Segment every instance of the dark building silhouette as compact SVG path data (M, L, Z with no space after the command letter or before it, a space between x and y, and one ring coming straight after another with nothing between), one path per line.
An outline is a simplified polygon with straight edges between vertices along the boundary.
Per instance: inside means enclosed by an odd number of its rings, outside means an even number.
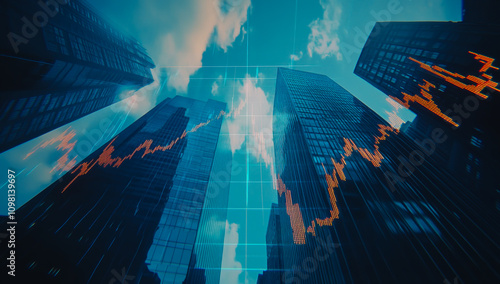
M495 0L462 0L462 14L464 22L476 23L486 25L500 25L500 21L497 14L500 9L500 2Z
M283 254L281 244L281 231L280 216L278 204L273 203L271 208L268 226L266 236L266 240L267 246L266 250L267 254L267 270L260 274L259 273L257 284L273 283L280 283L284 272L283 259L282 260Z
M221 133L213 164L202 213L201 214L200 222L193 252L196 256L196 262L193 263L192 270L187 274L191 276L185 283L202 284L200 283L215 284L221 283L221 267L223 255L225 232L229 194L232 170L232 153L229 147L229 135L224 135Z
M273 123L281 241L283 266L282 283L440 283L446 280L469 282L494 282L500 279L499 269L498 222L491 209L484 207L477 197L446 171L436 166L436 158L427 156L421 148L404 134L392 128L379 116L347 91L326 76L280 68L277 76ZM443 133L435 133L433 140L441 140ZM265 283L263 275L259 280Z
M376 24L365 45L355 68L354 73L415 113L417 117L404 133L420 142L430 137L435 129L443 129L449 139L437 145L432 156L438 159L438 165L447 169L461 179L464 184L481 197L488 206L500 208L500 195L497 191L500 186L495 174L500 166L500 136L498 128L492 119L500 106L500 89L498 83L500 79L499 65L500 26L460 22L381 22Z
M204 102L177 96L162 102L76 166L57 181L16 211L18 222L16 233L18 247L16 253L17 278L27 283L126 283L182 283L186 275L192 254L218 139L222 117L218 115L225 109L225 104L211 100ZM174 271L176 279L169 278L169 271ZM3 258L6 254L3 247L1 254Z
M193 252L186 277L184 281L181 283L186 284L192 283L195 284L203 284L207 283L206 274L206 270L201 268L197 268L197 257L195 253Z
M55 1L1 0L0 13L1 18L0 31L4 35L0 41L0 68L2 76L2 84L0 92L0 152L4 151L81 117L107 106L125 97L126 93L119 96L122 89L136 89L153 82L151 70L155 66L144 49L137 41L113 28L84 1Z
M199 128L196 132L188 134L187 144L182 159L178 165L169 198L162 213L161 219L146 260L149 270L157 273L163 283L181 283L185 280L189 270L195 263L205 265L210 259L210 250L206 252L195 250L197 238L209 242L217 242L212 236L204 234L210 233L210 228L205 228L206 224L200 222L212 218L220 218L221 212L207 210L206 214L202 213L206 199L208 209L216 201L212 200L213 191L209 185L212 180L211 173L217 174L218 164L212 173L212 166L218 141L222 118L216 119L227 106L223 103L212 100L204 102L177 96L169 102L169 105L181 108L187 108L190 119L187 129L191 129L212 120L209 124ZM222 258L222 246L211 249L214 254L212 262ZM224 203L228 193L227 189L221 193L219 202ZM221 162L228 156L223 156L218 160L225 165L228 161ZM196 255L196 261L191 261L192 253ZM197 269L196 276L202 273ZM220 266L220 262L213 265Z

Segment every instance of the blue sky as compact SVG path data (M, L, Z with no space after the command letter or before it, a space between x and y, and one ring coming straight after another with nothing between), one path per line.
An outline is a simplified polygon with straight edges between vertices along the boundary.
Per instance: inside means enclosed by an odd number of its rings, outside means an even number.
M223 277L230 283L256 283L257 275L266 268L265 235L271 203L277 199L272 183L271 171L273 162L272 127L272 113L276 68L280 66L325 74L337 82L386 119L394 111L405 121L414 118L410 112L394 108L379 91L353 74L354 67L365 40L375 21L461 21L461 0L385 0L381 1L311 0L197 0L175 1L151 0L88 0L107 19L120 29L139 40L146 48L156 64L156 82L136 94L134 103L130 100L118 103L1 154L0 163L4 169L8 166L17 169L18 174L18 207L63 174L49 171L62 153L50 146L25 159L21 159L37 144L58 135L70 126L76 132L74 153L79 161L162 100L177 94L204 100L211 98L227 102L229 107L243 106L240 116L226 120L221 135L229 135L233 160L244 168L232 177L227 231L223 265ZM1 204L0 210L6 212L5 204Z

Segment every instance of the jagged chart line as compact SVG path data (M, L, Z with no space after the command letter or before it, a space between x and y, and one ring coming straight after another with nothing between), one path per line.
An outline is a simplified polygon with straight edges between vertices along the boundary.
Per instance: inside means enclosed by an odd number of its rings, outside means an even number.
M158 145L153 148L152 147L154 141L151 139L146 140L134 149L130 154L123 157L111 157L115 149L113 143L117 137L110 141L97 159L82 163L72 170L71 174L76 174L74 178L65 186L61 193L63 193L80 177L87 174L89 171L97 165L104 168L110 166L117 168L124 162L131 159L140 151L144 148L144 151L140 158L143 158L148 155L153 154L158 151L165 151L169 150L177 143L184 138L190 133L192 133L207 125L213 121L218 120L222 117L231 117L239 114L244 106L243 102L236 108L227 113L223 110L220 111L218 115L214 118L198 124L188 131L184 130L183 134L170 142L170 143L164 146Z
M482 78L471 75L466 76L456 73L451 72L441 67L435 65L431 66L411 57L407 58L410 60L420 65L421 68L443 79L447 82L459 88L470 92L482 99L487 99L488 95L481 93L486 88L490 88L495 91L500 92L500 89L496 88L499 83L492 81L492 76L484 73L490 69L499 70L499 68L492 65L495 59L470 51L468 52L474 56L474 59L483 64L479 71ZM420 95L416 94L412 95L402 92L403 98L399 99L391 95L388 96L390 97L409 110L410 103L415 103L422 106L455 127L459 126L453 119L443 112L433 100L433 96L429 93L431 88L436 88L434 85L423 79L425 85L418 85L420 88ZM473 83L471 84L466 84L459 80L466 80Z
M52 168L50 172L59 171L68 171L72 169L76 162L76 155L73 159L69 160L69 154L74 148L77 142L77 140L70 142L76 136L76 132L69 127L63 132L54 138L53 138L41 143L33 148L31 152L26 155L23 160L25 160L39 150L55 144L60 143L55 147L59 151L65 151L63 155L57 160L57 164Z
M40 143L31 150L23 159L26 160L39 150L57 144L56 150L65 152L57 161L57 164L52 168L50 172L59 171L63 172L73 170L71 173L75 173L79 169L81 170L76 177L63 189L62 193L79 177L87 173L97 164L106 167L109 165L116 167L120 166L124 161L132 158L139 151L144 148L145 150L141 158L160 150L165 151L170 149L180 140L190 133L195 132L200 128L208 125L211 121L220 119L222 116L229 117L234 117L240 113L247 102L242 101L237 108L233 108L230 112L221 111L216 118L199 124L195 126L189 131L185 131L181 136L171 141L167 146L157 146L151 149L151 145L153 144L153 140L146 140L140 145L130 154L122 158L111 158L111 154L114 150L112 143L115 141L116 137L111 141L97 160L80 164L77 168L73 169L76 163L76 155L73 159L69 160L69 155L75 147L78 140L71 141L76 137L76 132L69 127L59 135L48 140Z
M374 152L372 153L366 149L358 147L351 139L344 138L344 153L339 164L331 157L334 168L332 174L328 174L323 164L323 168L325 172L325 177L328 187L328 192L332 209L329 217L323 219L315 218L311 222L306 231L300 208L298 203L293 204L291 193L278 175L277 178L278 191L280 196L285 192L287 213L289 215L295 244L305 244L305 232L310 233L316 237L316 223L320 226L332 226L333 220L339 218L339 213L334 192L334 188L338 188L339 180L346 180L343 169L346 164L345 157L349 157L356 150L366 160L372 163L373 167L380 167L383 157L378 148L378 144L390 136L389 131L399 134L398 130L388 126L379 125L379 130L381 136L375 137ZM419 64L421 68L430 72L444 79L448 82L462 89L470 92L483 99L489 98L481 92L488 87L496 91L500 92L497 88L498 83L491 80L492 76L484 73L490 69L500 70L499 68L492 65L495 59L469 51L483 66L479 71L484 79L472 75L464 76L457 73L452 73L438 66L431 66L410 57L409 59ZM417 95L412 95L402 92L403 96L403 101L391 95L390 97L408 109L410 102L415 102L423 106L454 126L459 126L451 118L444 114L434 102L431 94L429 93L431 88L436 86L425 80L424 79L424 84L419 86L421 89L421 96ZM471 81L473 84L468 85L454 78Z
M89 173L92 168L99 166L104 168L110 166L117 168L123 164L126 160L131 160L139 152L144 149L141 158L159 151L166 151L172 149L173 146L190 133L195 132L201 128L222 117L233 117L239 114L245 105L246 101L242 101L238 107L226 113L223 109L215 118L198 124L188 131L185 130L181 136L173 140L168 144L164 146L158 145L152 148L154 140L150 139L146 140L137 147L129 154L123 157L111 157L115 149L113 143L117 138L112 139L105 148L97 159L82 163L72 170L71 174L76 174L74 178L65 186L61 193L63 193L80 177ZM317 223L320 226L332 226L333 220L339 218L339 212L336 203L336 198L333 189L338 187L338 179L345 181L345 176L343 172L343 168L346 163L344 158L351 156L354 150L360 153L363 158L372 163L375 167L379 167L383 157L378 148L378 144L389 136L388 130L397 134L398 130L388 126L382 125L378 125L381 136L375 136L374 149L373 155L368 149L358 147L351 139L344 138L345 146L340 164L331 158L334 168L332 174L328 174L323 166L328 187L328 191L332 208L330 217L322 219L318 218L311 221L311 225L307 228L307 232L315 236L315 228ZM276 181L276 189L281 197L285 192L287 212L290 218L294 236L294 242L297 244L305 244L305 235L306 229L304 225L303 218L298 204L293 204L291 193L278 175L272 179ZM66 150L65 154L58 160L58 164L52 169L69 170L75 165L67 162L69 153L75 146L77 141L70 142L77 133L69 128L56 137L42 143L36 147L26 155L25 159L38 150L54 144L58 142L60 143L56 148L60 150ZM271 163L271 167L272 173L274 168Z
M305 232L311 233L314 237L316 224L320 226L332 226L333 220L339 218L339 213L333 188L338 188L339 179L345 181L343 170L346 163L345 158L350 156L355 150L366 160L372 163L374 167L379 167L383 157L378 148L378 144L389 136L387 131L391 131L397 134L398 130L389 126L379 125L379 131L382 135L375 138L373 154L368 149L359 147L350 139L344 138L344 154L339 164L331 157L334 168L332 174L328 174L324 166L325 175L332 208L330 217L322 219L316 217L306 231L298 202L293 204L291 193L278 175L276 179L277 190L280 196L285 193L287 213L290 217L294 240L295 244L305 244ZM115 149L113 145L116 137L109 143L97 159L82 163L71 172L71 175L79 171L60 193L64 193L74 181L86 174L96 165L103 167L111 166L118 168L124 161L132 159L138 152L144 149L141 158L159 151L168 151L180 140L185 138L187 134L195 132L200 128L208 125L211 121L238 114L245 105L243 101L239 106L228 113L222 110L215 118L199 124L188 131L184 131L182 135L164 146L159 145L152 148L153 140L149 139L140 144L132 153L122 158L111 156ZM498 83L491 80L493 77L484 73L490 68L498 70L499 68L492 65L495 59L469 51L480 62L484 64L480 71L485 79L470 75L466 76L450 72L438 66L431 66L410 57L409 59L419 64L424 69L444 79L448 82L458 87L471 92L483 99L489 97L481 92L487 87L499 92ZM57 149L66 151L52 170L69 170L74 166L76 157L70 161L68 156L76 144L76 140L70 143L76 133L69 128L58 136L42 143L25 156L25 160L37 150L59 142ZM420 85L422 96L416 95L412 96L403 92L403 100L390 96L393 99L408 109L409 103L414 102L419 104L436 114L454 126L459 126L451 118L441 112L438 106L432 101L432 96L428 91L436 86L424 80L425 85ZM477 84L467 85L454 78L470 81Z
M79 140L71 141L76 135L76 131L72 130L70 125L66 130L57 136L46 141L40 143L31 150L23 159L24 160L30 157L39 150L55 144L59 143L55 148L59 151L64 151L64 154L57 160L57 164L50 170L51 173L55 171L60 171L61 174L72 169L76 163L77 158L78 156L73 157L73 159L69 160L69 154L72 152L78 141ZM103 134L96 143L95 142L90 151L95 147L95 146L105 135ZM120 125L116 129L115 133L119 130L123 124L125 120L123 119ZM117 113L113 119L113 122L118 114ZM108 131L110 124L104 133ZM127 115L127 117L130 110L129 108ZM116 135L114 134L111 136L113 137Z
M380 142L386 140L390 135L390 131L397 135L400 131L392 127L380 124L378 124L380 136L375 136L374 149L372 154L368 149L358 147L351 139L343 138L345 144L343 154L340 162L337 162L331 157L334 168L331 174L327 173L325 166L322 164L325 173L325 177L328 187L328 191L331 208L329 217L323 219L315 218L311 223L306 230L298 202L294 204L291 196L291 192L286 186L279 175L277 175L277 188L280 198L285 192L286 204L286 211L289 216L292 229L293 239L295 244L305 244L306 238L306 232L316 236L316 224L320 226L332 226L334 219L339 219L339 210L336 203L336 199L334 189L339 187L339 179L345 182L346 178L343 169L346 164L346 158L349 157L356 151L366 160L370 162L375 167L380 167L383 156L379 151L379 146Z

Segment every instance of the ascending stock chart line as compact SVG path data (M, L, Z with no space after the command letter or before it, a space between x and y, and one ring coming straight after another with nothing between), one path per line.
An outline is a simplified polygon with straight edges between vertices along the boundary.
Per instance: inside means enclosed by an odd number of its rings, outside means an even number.
M122 157L112 157L112 155L115 150L113 143L117 137L111 140L101 153L98 158L80 164L70 172L72 174L76 174L72 180L64 187L61 193L63 193L80 177L87 174L90 170L96 166L99 166L103 168L110 166L116 168L120 167L122 163L133 158L137 155L140 155L140 158L144 158L145 156L153 154L158 151L162 151L163 152L169 150L181 140L185 138L188 134L192 133L209 124L213 121L218 120L223 116L228 117L238 114L245 104L240 104L238 108L234 109L227 113L222 109L217 116L204 122L198 124L189 130L182 133L182 135L173 140L168 144L163 146L161 145L153 146L154 141L151 139L146 140L135 148L130 154ZM141 155L138 153L144 150Z
M76 136L76 132L69 127L67 129L57 136L53 138L41 143L33 148L24 158L24 161L39 150L58 143L56 149L60 151L64 151L64 154L57 160L57 164L52 168L50 172L59 171L67 171L73 168L76 162L76 155L73 159L69 160L69 154L74 148L77 142L77 140L72 141L75 136Z
M293 203L291 193L278 175L274 177L279 197L285 192L287 214L289 215L295 244L305 244L305 236L306 232L316 236L316 226L333 226L333 220L339 218L339 214L334 189L339 187L339 180L346 181L343 169L346 164L346 158L352 155L354 151L358 152L361 156L375 167L380 167L381 163L384 158L380 152L378 144L390 136L389 132L400 133L397 129L383 125L378 125L381 136L375 136L374 151L370 153L368 149L359 147L350 139L344 137L344 153L339 163L331 158L334 168L332 174L328 173L323 165L331 209L329 218L315 218L306 229L300 208L298 203ZM244 106L244 102L229 112L222 111L214 118L196 125L189 131L185 130L181 136L173 140L169 144L153 146L154 141L150 139L146 140L135 148L130 154L122 157L111 157L115 150L113 143L116 137L108 143L98 158L80 164L70 172L75 175L60 193L65 192L78 178L87 174L96 166L105 168L110 166L116 168L126 161L138 155L142 158L158 151L168 151L179 141L197 130L222 117L229 117L240 113ZM492 65L494 59L476 53L470 52L483 66L480 70L484 79L469 75L465 76L450 72L442 68L425 64L412 58L409 59L419 64L422 68L444 79L448 82L469 91L482 98L488 98L482 91L487 87L500 92L497 88L498 83L491 81L492 77L484 73L490 68L499 69ZM70 142L74 137L76 133L68 129L56 137L40 144L31 152L26 155L25 160L37 150L59 142L57 149L66 151L52 170L69 170L75 165L75 159L69 161L68 154L76 146L76 141ZM439 115L448 122L455 126L459 126L440 111L436 104L432 101L432 97L428 92L434 85L424 80L424 84L420 85L423 98L409 95L404 93L403 101L391 96L395 101L408 108L410 102L418 103ZM467 85L454 78L472 81L478 85ZM274 172L272 163L270 171Z
M78 173L66 186L61 193L64 193L73 182L79 177L88 173L93 167L97 166L106 167L111 166L116 168L120 166L124 161L132 159L140 151L144 149L141 159L148 155L153 154L157 151L165 151L169 150L180 140L184 138L190 133L196 132L199 129L207 125L212 121L220 119L222 116L229 117L238 115L242 110L247 101L242 101L237 107L228 112L221 110L219 114L214 118L198 124L188 131L185 130L181 136L173 140L168 144L163 146L159 145L153 147L153 139L146 140L142 143L130 154L123 157L110 157L114 151L113 142L116 140L117 136L108 143L108 145L97 159L82 163L73 169L76 163L76 155L73 159L69 160L69 155L79 141L75 139L76 131L69 127L60 134L55 137L40 143L31 150L24 158L25 160L32 156L35 152L50 146L56 145L56 150L65 152L57 161L57 163L49 172L58 171L64 172L72 169L71 174Z
M379 151L379 146L380 142L386 140L390 135L389 131L398 134L399 130L386 125L378 124L380 136L375 136L374 149L372 154L368 149L359 147L350 139L343 137L345 145L343 148L344 152L339 163L331 158L334 168L331 174L327 172L325 167L322 163L325 174L325 178L328 186L329 201L331 206L330 217L322 219L318 218L313 219L306 230L298 202L294 204L292 200L291 191L286 186L279 175L277 177L277 189L280 197L285 192L286 206L286 211L289 216L292 229L294 244L305 244L306 240L306 232L316 236L316 224L320 226L332 226L334 219L339 219L339 211L336 203L336 199L334 191L339 185L339 179L345 182L346 178L343 169L346 164L346 158L349 157L356 151L366 160L370 162L375 167L380 167L383 156Z
M55 145L55 149L64 153L57 161L55 166L50 171L50 173L59 171L60 173L64 173L70 170L75 166L78 156L76 154L70 161L70 155L79 141L75 138L77 133L70 125L61 133L55 137L40 143L31 150L23 159L24 161L40 150ZM93 144L89 151L90 152L98 145L100 141L105 139L105 137L114 137L118 131L122 128L133 107L133 105L137 103L137 96L135 94L121 101L124 103L127 102L129 106L125 115L120 120L118 111L116 111L111 123L107 126L100 138ZM166 82L166 80L160 87L156 89L156 95L162 90ZM114 123L118 116L119 123Z
M22 160L26 160L34 155L37 152L50 146L55 146L55 150L65 152L57 161L55 166L50 171L51 173L59 171L62 173L66 172L72 169L76 163L78 155L75 155L70 161L70 155L78 142L76 138L77 132L70 126L61 133L55 137L42 142L35 146ZM110 123L104 132L107 133L110 129L111 137L115 136L117 131L122 128L123 125L130 112L132 104L136 102L133 95L125 100L131 100L131 106L128 110L125 116L117 126L109 127L114 123ZM93 149L105 136L104 133L90 148L91 153ZM114 122L118 114L118 111L112 120Z
M333 172L328 174L323 164L326 179L331 207L331 216L323 219L317 218L311 221L311 225L306 230L301 212L298 204L293 204L291 193L286 187L279 175L273 178L276 182L276 188L280 197L285 192L287 213L290 217L291 225L293 232L294 243L299 244L305 244L305 235L306 231L314 236L316 235L315 230L316 224L321 227L324 226L332 226L333 220L339 218L339 212L336 203L336 199L334 189L339 187L339 179L345 181L345 176L343 172L347 157L351 156L355 150L366 160L373 164L374 167L380 167L383 157L379 150L379 144L389 136L389 132L399 133L399 131L389 126L379 125L380 136L375 136L374 149L373 153L367 149L359 147L350 139L344 138L344 153L340 162L336 162L333 158L331 158L334 168ZM214 121L226 117L236 116L240 113L245 105L245 101L242 101L239 106L228 112L221 110L217 116L209 120L198 124L175 139L171 140L169 144L152 146L155 142L151 139L146 140L140 144L129 154L122 157L111 157L115 150L113 144L117 137L113 138L103 150L97 159L93 159L89 161L81 163L70 172L75 175L70 182L64 187L61 193L63 193L79 178L87 174L96 166L104 168L109 167L119 168L125 162L137 156L143 158L158 151L166 151L171 149L181 140L191 133L193 133ZM69 153L76 146L77 140L71 142L77 133L69 128L59 135L38 145L31 152L26 155L25 159L32 155L36 151L59 142L57 149L66 151L52 170L70 170L74 164L74 159L69 163L67 162ZM273 164L271 162L271 171L274 172Z

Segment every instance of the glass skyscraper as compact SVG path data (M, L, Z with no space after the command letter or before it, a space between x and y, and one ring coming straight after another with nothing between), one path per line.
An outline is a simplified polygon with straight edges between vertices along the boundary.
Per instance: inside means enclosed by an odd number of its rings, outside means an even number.
M187 129L191 129L214 118L214 121L200 128L195 132L189 134L189 138L181 160L177 168L169 198L162 213L161 219L146 260L149 270L158 274L163 283L181 283L185 280L194 248L203 209L213 161L219 136L222 119L215 120L221 111L225 111L225 104L212 100L204 102L177 96L168 104L177 107L183 107L188 109L187 115L190 119ZM227 200L227 191L219 197ZM197 255L197 259L210 256L206 255L201 256ZM221 254L223 246L219 247ZM217 214L216 210L211 212Z
M466 22L382 22L376 24L365 45L355 68L354 73L371 84L402 105L414 112L417 116L415 120L405 132L415 140L422 141L429 137L434 129L443 129L449 138L436 146L433 156L439 160L439 165L454 173L465 184L480 196L488 206L500 208L500 195L497 191L500 185L496 176L496 171L500 166L500 136L496 125L492 120L500 106L498 97L500 93L500 73L498 67L500 36L500 26L478 24Z
M192 266L190 281L185 282L194 284L203 283L212 284L225 283L221 279L221 266L223 255L226 222L228 210L229 192L232 170L232 151L228 148L229 142L229 135L220 135L218 147L216 151L206 195L197 236L193 252L195 255L195 261ZM199 273L192 273L197 270Z
M268 226L266 236L266 241L267 245L266 249L267 257L267 270L258 276L257 284L272 283L280 283L283 275L284 270L283 263L283 254L281 244L281 229L279 208L278 204L273 203L271 207Z
M383 119L339 85L324 75L279 68L277 77L274 107L275 122L273 126L281 240L283 266L281 282L286 283L417 283L442 282L446 279L478 282L499 279L498 219L453 177L435 166L434 157L423 154L422 150L405 135L389 126Z
M154 65L143 47L134 39L116 30L96 12L87 2L79 0L69 1L55 1L1 0L0 5L0 31L4 35L0 41L0 62L2 78L2 86L0 92L0 152L4 151L81 117L107 106L123 98L116 95L123 89L136 89L154 82L150 70Z
M17 278L29 282L58 283L132 283L182 283L186 276L192 256L217 144L225 103L209 100L205 102L177 96L162 102L76 166L53 184L17 210L18 224L16 234L19 249L16 255ZM2 248L1 255L5 256L6 252Z

